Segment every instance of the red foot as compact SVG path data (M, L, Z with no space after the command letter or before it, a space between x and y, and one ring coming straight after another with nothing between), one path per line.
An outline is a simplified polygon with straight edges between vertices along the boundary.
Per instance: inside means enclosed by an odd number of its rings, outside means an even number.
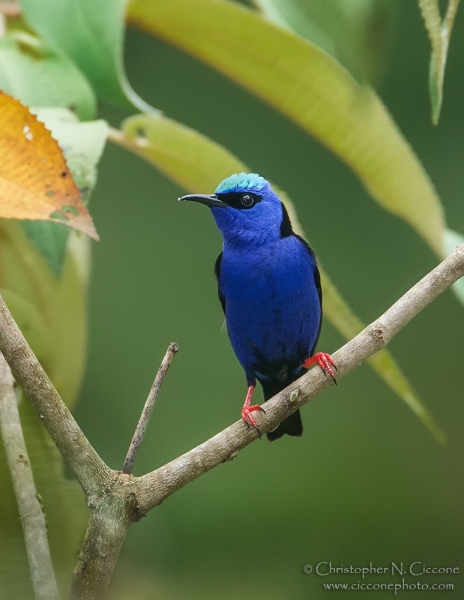
M307 369L315 364L319 365L325 375L329 374L333 380L336 385L335 372L337 368L330 354L322 352L318 352L303 362L302 366Z
M259 405L254 405L250 406L251 399L255 386L249 386L247 394L244 405L241 412L241 416L248 428L251 426L253 426L261 436L261 433L254 418L251 413L259 410L265 412L263 408Z

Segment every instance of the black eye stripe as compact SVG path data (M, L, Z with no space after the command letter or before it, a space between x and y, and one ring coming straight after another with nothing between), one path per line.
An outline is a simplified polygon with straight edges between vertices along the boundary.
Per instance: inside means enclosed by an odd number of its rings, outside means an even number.
M262 201L262 197L258 194L244 191L242 192L236 192L220 193L216 194L218 198L231 207L237 209L242 209L246 210L254 207L257 203Z

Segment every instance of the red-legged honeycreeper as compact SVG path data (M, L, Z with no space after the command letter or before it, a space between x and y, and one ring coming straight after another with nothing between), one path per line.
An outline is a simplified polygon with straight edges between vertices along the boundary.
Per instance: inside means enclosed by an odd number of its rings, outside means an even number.
M314 353L321 329L322 313L322 295L319 272L314 253L307 243L293 231L287 210L267 180L257 174L233 174L220 183L213 195L194 194L183 196L180 201L194 201L209 206L223 237L223 250L216 262L215 271L218 282L218 293L226 318L228 333L235 353L246 374L248 391L241 415L245 423L259 430L252 412L263 409L258 405L250 405L257 379L263 387L265 401L269 399L305 373L310 366L317 364L334 379L335 365L330 355L325 353ZM271 441L284 435L301 436L303 428L299 410L288 417L274 430L266 434Z

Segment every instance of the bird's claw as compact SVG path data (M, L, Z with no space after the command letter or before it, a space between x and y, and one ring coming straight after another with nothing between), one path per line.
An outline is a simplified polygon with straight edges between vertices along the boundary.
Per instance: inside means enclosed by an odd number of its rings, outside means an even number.
M338 371L337 367L332 358L330 354L322 352L318 352L311 357L306 360L302 365L304 368L308 368L317 363L326 377L328 373L336 385L337 383L335 377L335 371Z
M251 413L254 411L261 411L266 414L264 409L259 405L248 406L244 405L242 409L241 414L243 420L249 429L253 426L258 433L261 438L261 434L262 435L255 419Z

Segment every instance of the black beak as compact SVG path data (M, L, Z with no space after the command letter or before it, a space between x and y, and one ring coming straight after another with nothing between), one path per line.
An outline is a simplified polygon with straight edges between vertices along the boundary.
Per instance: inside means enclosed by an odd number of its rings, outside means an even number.
M190 194L192 195L186 195L177 199L180 201L191 201L198 202L207 206L212 207L219 207L226 208L227 204L218 199L216 195Z

